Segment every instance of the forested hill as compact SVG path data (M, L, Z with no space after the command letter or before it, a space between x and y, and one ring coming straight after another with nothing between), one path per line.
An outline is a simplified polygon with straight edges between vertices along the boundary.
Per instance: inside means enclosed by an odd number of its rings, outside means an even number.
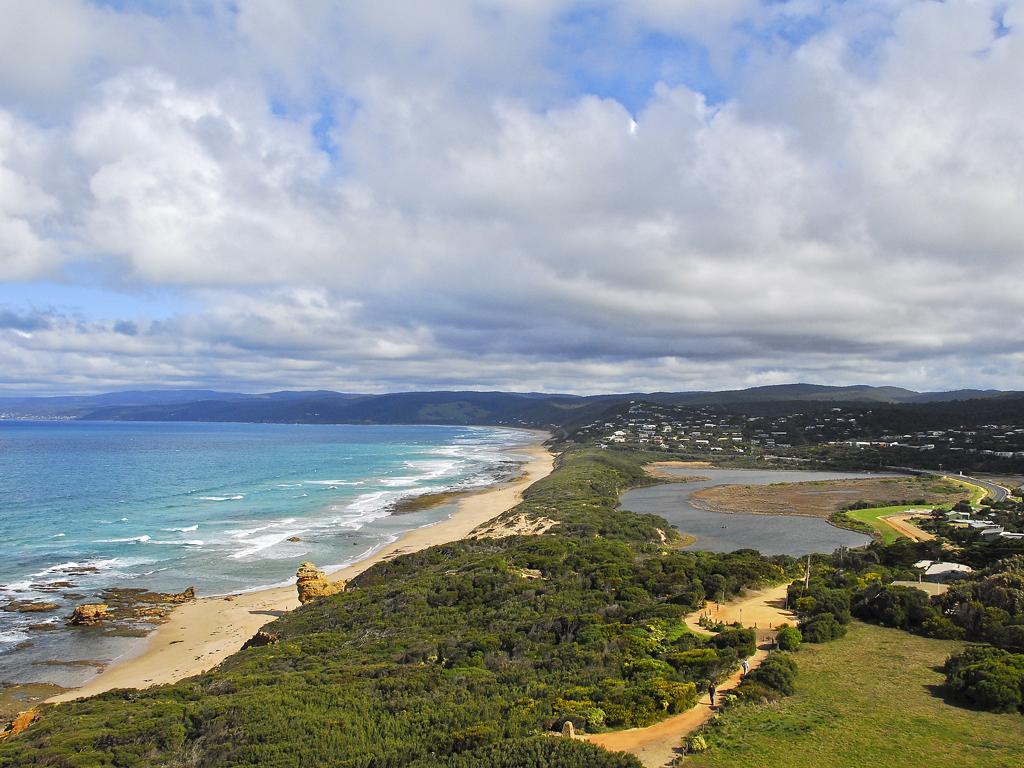
M632 393L587 396L555 394L468 391L430 391L373 395L318 391L287 391L257 394L195 390L161 390L118 392L99 395L43 398L0 397L0 418L64 418L98 420L398 424L486 424L543 427L567 426L600 417L608 408L635 400L681 407L711 406L733 410L773 408L798 411L800 403L830 403L933 406L947 404L942 413L959 410L969 402L976 406L1011 399L1022 394L985 390L920 393L894 387L835 387L806 384L794 384L717 392L682 392Z
M102 407L83 413L79 418L107 420L273 422L393 424L500 424L520 426L538 426L559 425L580 417L584 418L602 411L615 397L578 397L567 395L539 395L493 392L464 391L403 393L369 396L357 396L332 393L313 393L305 397L256 396L227 400L213 400L163 405Z

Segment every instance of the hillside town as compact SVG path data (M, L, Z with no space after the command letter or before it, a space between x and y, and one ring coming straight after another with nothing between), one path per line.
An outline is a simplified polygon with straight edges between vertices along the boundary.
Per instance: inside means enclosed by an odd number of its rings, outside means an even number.
M735 456L773 454L815 446L839 448L931 452L938 451L944 454L986 457L1011 460L1024 460L1024 424L955 425L937 429L899 430L875 409L862 406L835 406L810 408L803 402L801 411L779 415L766 415L726 409L720 406L677 406L634 400L627 407L612 409L600 418L577 428L570 433L577 442L607 447L623 447Z

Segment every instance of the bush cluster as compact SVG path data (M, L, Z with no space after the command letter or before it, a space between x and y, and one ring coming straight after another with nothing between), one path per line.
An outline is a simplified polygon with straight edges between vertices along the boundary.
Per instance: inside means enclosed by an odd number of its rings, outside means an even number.
M1017 654L993 647L973 646L950 658L945 664L946 686L951 693L979 707L998 712L1011 712L1024 709L1024 654Z
M769 700L783 696L792 695L795 691L795 683L797 672L797 666L791 654L782 652L773 652L755 669L746 676L743 683L738 690L743 698L763 697L766 690L773 693L768 696Z
M800 630L787 624L779 628L777 633L776 642L779 649L783 651L797 651L803 639L802 634Z
M788 591L788 603L794 607L800 617L799 630L802 641L814 643L829 642L846 634L846 626L851 619L850 600L850 589L829 587L822 578L814 578L806 588L799 582L791 584Z

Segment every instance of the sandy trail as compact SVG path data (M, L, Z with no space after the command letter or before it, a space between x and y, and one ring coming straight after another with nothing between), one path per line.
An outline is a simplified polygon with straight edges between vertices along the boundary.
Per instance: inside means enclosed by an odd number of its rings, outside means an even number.
M708 635L713 634L698 624L701 615L727 624L738 622L743 626L765 630L777 629L783 623L796 624L796 614L785 608L788 583L762 590L752 591L741 597L721 604L710 602L702 609L687 616L685 620L688 627L696 633Z
M624 751L636 756L646 768L661 768L670 764L673 759L678 756L683 737L695 731L711 719L715 711L711 706L706 693L699 702L691 709L645 728L637 728L592 735L582 735L583 739L612 751ZM741 680L741 671L737 671L718 686L718 693L722 694L735 688ZM751 670L759 666L769 653L768 648L760 648L748 660Z
M680 754L678 750L684 737L693 732L709 721L714 713L706 694L693 708L645 728L636 728L606 733L581 735L583 739L613 751L624 751L636 756L646 768L663 768ZM688 615L685 620L688 627L700 634L713 635L697 623L702 615L728 623L738 621L745 626L758 629L758 650L748 661L751 669L755 669L767 656L777 627L784 623L795 623L795 614L785 609L787 584L747 594L741 598L718 605L710 602L706 608ZM742 678L738 670L718 687L718 693L724 693L736 687Z
M262 626L299 606L295 587L291 585L224 597L208 597L177 607L166 622L155 629L138 655L117 661L83 686L47 699L51 703L63 702L94 695L115 688L141 688L173 682L208 670L236 651ZM364 559L330 575L332 581L350 579L377 563L407 553L463 539L475 528L515 506L528 486L550 473L555 458L540 442L519 450L532 456L523 467L523 474L513 481L468 495L460 500L452 516L433 525L409 531L396 541Z
M934 535L919 528L910 522L911 519L923 517L928 517L927 513L922 515L921 513L904 513L900 514L888 515L879 518L898 532L916 542L930 541L935 539Z

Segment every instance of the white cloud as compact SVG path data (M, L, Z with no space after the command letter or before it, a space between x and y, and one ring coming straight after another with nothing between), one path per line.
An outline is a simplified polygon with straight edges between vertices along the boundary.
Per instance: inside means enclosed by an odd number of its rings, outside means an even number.
M1015 83L1024 67L1022 32L996 37L994 16L1005 6L1004 25L1018 23L1021 3L880 1L859 8L812 2L628 3L612 10L607 30L623 50L651 30L704 46L728 77L732 95L713 104L685 84L659 84L633 113L613 94L570 93L567 73L550 68L567 2L465 3L438 8L415 5L307 3L300 14L278 3L215 6L206 21L189 12L160 19L68 3L76 27L50 75L0 54L0 254L5 280L98 278L113 290L170 286L199 305L168 322L106 316L92 306L83 322L64 320L25 338L7 331L4 350L21 365L17 384L67 382L205 381L378 388L430 385L565 389L710 387L802 378L840 382L875 380L929 387L978 383L1012 387L1020 373L1024 299L1016 285L1024 246L1024 95ZM10 85L19 71L47 98L54 121L35 116L39 102ZM17 28L36 38L45 21L26 9ZM820 29L799 38L789 27L817 13ZM117 319L137 323L135 336L113 331Z

